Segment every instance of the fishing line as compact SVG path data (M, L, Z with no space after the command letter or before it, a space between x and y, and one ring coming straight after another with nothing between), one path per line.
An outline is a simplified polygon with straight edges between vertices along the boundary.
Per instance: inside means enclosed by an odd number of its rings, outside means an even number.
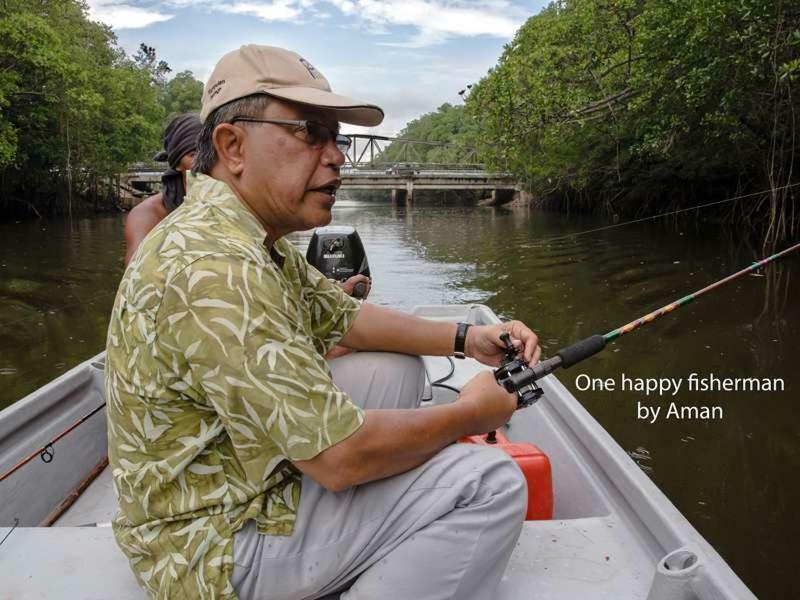
M583 235L600 232L625 226L657 219L672 215L700 209L708 207L733 202L745 198L760 195L772 191L787 189L800 185L800 182L796 183L751 193L716 201L714 201L691 207L644 217L624 222L563 235L556 236L536 241L524 247L536 246Z

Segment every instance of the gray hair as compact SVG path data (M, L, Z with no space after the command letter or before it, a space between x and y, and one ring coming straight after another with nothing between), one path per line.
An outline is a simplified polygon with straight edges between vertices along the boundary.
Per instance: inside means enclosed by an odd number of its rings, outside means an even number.
M209 174L218 162L218 155L213 143L213 132L218 125L229 123L236 117L244 116L254 118L260 118L272 100L267 94L252 94L225 104L212 111L205 121L197 142L197 149L192 168L192 174L202 173Z

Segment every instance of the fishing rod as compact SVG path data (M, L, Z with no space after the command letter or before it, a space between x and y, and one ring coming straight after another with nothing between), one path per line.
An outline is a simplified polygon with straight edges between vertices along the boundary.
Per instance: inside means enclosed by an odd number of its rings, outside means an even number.
M501 334L501 338L506 345L506 357L503 363L494 373L497 382L509 392L518 394L518 407L523 408L535 403L544 392L536 385L536 381L560 368L568 368L600 352L608 343L645 325L664 315L692 302L707 293L717 289L738 278L755 271L780 258L800 249L800 242L775 254L756 262L747 267L630 322L603 335L595 334L560 350L553 356L530 367L519 356L511 341L508 333Z
M0 476L0 482L4 481L38 456L44 463L51 463L55 456L55 451L53 445L71 432L105 407L106 403L104 402L87 414L80 418L66 429L53 438L46 444L37 449Z

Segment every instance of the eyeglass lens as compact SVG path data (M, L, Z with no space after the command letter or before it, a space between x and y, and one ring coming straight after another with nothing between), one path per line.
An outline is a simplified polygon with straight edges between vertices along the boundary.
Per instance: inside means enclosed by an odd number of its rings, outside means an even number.
M315 146L327 144L330 139L334 138L338 149L345 154L351 145L350 138L340 134L336 134L326 126L312 121L307 121L306 128L308 135L308 143Z

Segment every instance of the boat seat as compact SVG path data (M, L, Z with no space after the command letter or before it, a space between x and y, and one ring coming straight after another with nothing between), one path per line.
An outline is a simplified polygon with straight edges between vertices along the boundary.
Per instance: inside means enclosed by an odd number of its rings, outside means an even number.
M101 600L146 600L147 596L135 581L126 558L117 546L110 527L19 527L13 530L0 548L0 576L3 582L0 597L18 600L62 599ZM8 533L9 528L0 528L0 540Z

